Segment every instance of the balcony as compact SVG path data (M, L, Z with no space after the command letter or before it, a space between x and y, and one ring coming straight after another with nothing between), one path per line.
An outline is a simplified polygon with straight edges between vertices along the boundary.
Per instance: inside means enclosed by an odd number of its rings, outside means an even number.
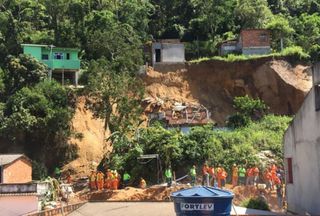
M45 64L52 70L57 69L74 70L79 70L80 68L80 60L68 60L60 59L57 59L53 60L40 60Z

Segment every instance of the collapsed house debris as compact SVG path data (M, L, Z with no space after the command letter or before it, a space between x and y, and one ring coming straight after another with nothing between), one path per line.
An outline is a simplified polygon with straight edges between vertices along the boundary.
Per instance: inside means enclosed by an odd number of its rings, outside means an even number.
M153 121L157 120L165 122L166 126L192 126L208 124L212 122L210 118L211 114L206 107L200 104L182 103L178 102L166 101L159 98L155 98L147 97L141 101L146 104L147 108L146 107L145 112L148 117L148 124Z

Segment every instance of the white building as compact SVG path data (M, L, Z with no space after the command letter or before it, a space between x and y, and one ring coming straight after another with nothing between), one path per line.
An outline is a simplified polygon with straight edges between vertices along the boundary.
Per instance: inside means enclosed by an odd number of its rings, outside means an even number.
M164 40L160 40L152 43L152 66L155 66L156 64L167 63L165 64L180 63L184 63L185 61L185 49L184 44L179 41L180 40L172 39L168 39Z
M288 209L290 211L299 214L303 214L308 213L312 215L320 215L320 63L318 63L313 66L313 86L291 124L284 135L284 151L286 175L286 185Z

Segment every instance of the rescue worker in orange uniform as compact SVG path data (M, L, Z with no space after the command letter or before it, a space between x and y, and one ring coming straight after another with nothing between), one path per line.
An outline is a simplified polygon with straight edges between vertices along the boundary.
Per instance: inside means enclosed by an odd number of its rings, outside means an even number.
M218 166L218 168L216 170L216 175L217 179L218 187L221 188L222 172L223 171L221 167L222 166Z
M91 171L91 173L89 177L90 190L96 190L97 189L96 184L96 175L95 171Z
M226 179L228 175L224 168L222 168L221 177L221 188L224 188L226 183Z
M100 171L98 171L96 178L98 189L98 190L102 190L103 189L104 181L104 174Z
M105 188L107 189L111 189L111 182L113 174L112 173L110 169L108 169L106 173Z
M271 171L267 169L264 174L264 176L266 183L266 189L269 190L270 193L272 189L272 176Z
M271 167L271 171L272 181L272 189L274 189L275 183L275 182L277 179L277 175L276 170L277 172L277 168L274 163Z
M215 180L215 173L213 165L212 167L209 167L208 172L211 178L210 179L210 186L214 186Z
M247 170L247 174L246 185L252 185L253 183L253 168L251 167L250 166Z
M139 187L143 189L146 188L146 181L142 178L141 177Z
M278 205L281 209L283 205L283 192L282 185L281 181L279 177L277 177L274 179L274 183L276 187L277 197Z
M233 164L232 171L232 181L233 189L236 185L237 187L238 181L238 168L236 164Z
M202 168L203 179L202 180L202 185L209 186L209 171L208 173L209 169L209 165L208 167L207 162L205 162Z
M112 188L113 190L117 190L119 186L120 182L120 178L119 180L120 175L118 174L117 170L114 170L113 175L112 184Z
M258 167L256 166L255 166L252 171L253 173L253 184L256 185L258 184L259 180L259 174L260 172Z

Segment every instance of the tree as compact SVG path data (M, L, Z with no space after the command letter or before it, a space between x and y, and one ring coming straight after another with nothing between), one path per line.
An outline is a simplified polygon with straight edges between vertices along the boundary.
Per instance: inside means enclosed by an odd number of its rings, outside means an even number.
M205 33L211 38L218 34L221 35L228 31L235 30L234 25L234 11L236 4L236 0L215 0L211 1L205 0L196 0L198 1L193 1L194 7L197 14L191 18L190 23L190 27L193 34L197 35Z
M33 86L47 77L47 67L42 63L41 63L34 58L27 55L21 54L17 57L12 56L8 56L5 73L5 77L6 91L8 95L10 95L22 88L28 86Z
M107 59L114 70L119 71L135 71L143 64L142 59L141 42L140 40L132 28L132 27L126 24L118 25L112 26L109 30L105 31L96 31L90 36L88 44L88 50L91 54L93 59L97 59L103 57ZM117 38L117 40L114 39Z
M104 59L100 59L97 61L91 61L88 70L89 75L88 82L88 89L92 93L88 96L92 97L91 103L91 107L97 116L105 120L105 129L110 129L112 133L117 132L117 131L124 135L131 130L133 125L139 124L139 117L142 111L140 105L143 94L143 86L140 80L135 77L136 76L128 71L120 71L122 72L115 71L111 63Z
M283 40L286 39L289 43L290 39L290 36L294 33L294 29L289 25L289 23L288 19L287 19L281 15L275 15L272 19L266 26L267 29L271 30L272 34L273 42L274 40L277 44L280 40L280 49L282 52L283 48ZM275 48L277 49L277 45Z
M23 146L25 150L30 157L46 164L50 168L58 164L62 164L66 161L76 158L76 147L68 144L68 139L71 134L70 122L74 113L69 107L67 90L59 84L53 81L46 81L37 84L33 87L24 87L9 97L5 105L4 112L4 118L1 125L0 135L17 144ZM53 157L45 157L48 153Z
M272 17L272 13L269 8L267 4L267 1L263 0L238 0L237 5L235 11L236 15L240 21L240 24L242 28L262 28L270 21Z
M238 112L229 117L227 123L228 127L235 128L248 126L251 120L256 120L260 119L265 115L266 111L268 108L262 100L258 99L253 99L246 95L247 96L239 97L235 97L233 101L234 105L234 107L237 111Z
M0 66L0 99L1 97L0 102L4 99L5 91L5 76L4 72Z
M304 50L309 51L314 44L318 44L320 40L320 16L317 12L311 15L304 13L298 18L294 18L292 23L293 23L294 28L296 31L295 37L297 45L301 46Z

